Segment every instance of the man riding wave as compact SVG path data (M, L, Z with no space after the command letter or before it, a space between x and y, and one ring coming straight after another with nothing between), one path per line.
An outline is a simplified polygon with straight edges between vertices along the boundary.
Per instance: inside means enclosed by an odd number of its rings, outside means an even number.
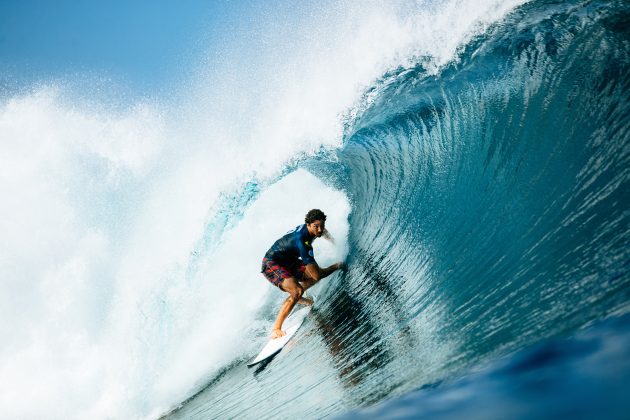
M281 290L289 294L282 306L273 327L271 338L276 338L286 335L281 326L293 308L297 303L306 304L312 304L313 300L303 295L304 291L342 267L343 263L339 262L325 268L320 268L314 258L312 243L316 238L323 237L332 239L325 228L326 215L320 209L313 209L306 214L305 223L299 226L276 241L267 252L263 258L261 271L267 279Z

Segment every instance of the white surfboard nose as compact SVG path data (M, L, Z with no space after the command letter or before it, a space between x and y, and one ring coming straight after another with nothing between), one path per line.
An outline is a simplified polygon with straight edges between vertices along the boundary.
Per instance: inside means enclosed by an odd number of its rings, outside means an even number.
M249 367L259 363L271 357L281 351L282 349L295 334L308 314L313 306L309 305L296 311L289 316L283 326L284 330L286 334L284 336L269 340L258 355L250 362L246 365Z

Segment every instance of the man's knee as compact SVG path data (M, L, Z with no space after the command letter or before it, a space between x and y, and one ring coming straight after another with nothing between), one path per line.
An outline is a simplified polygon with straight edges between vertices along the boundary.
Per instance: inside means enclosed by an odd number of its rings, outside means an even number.
M290 298L295 301L299 301L302 296L304 292L304 289L298 284L296 287L291 290L290 294Z

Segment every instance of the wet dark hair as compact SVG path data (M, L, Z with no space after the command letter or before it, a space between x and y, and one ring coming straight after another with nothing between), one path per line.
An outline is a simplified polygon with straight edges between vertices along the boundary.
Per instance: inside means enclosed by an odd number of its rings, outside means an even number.
M311 224L317 220L325 221L326 220L326 216L321 210L317 209L312 209L307 213L305 217L305 221L307 224Z

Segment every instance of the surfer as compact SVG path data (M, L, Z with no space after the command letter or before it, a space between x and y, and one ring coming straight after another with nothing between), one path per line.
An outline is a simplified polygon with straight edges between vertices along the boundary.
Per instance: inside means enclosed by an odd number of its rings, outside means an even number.
M342 267L343 263L339 262L325 268L320 268L314 258L312 243L316 238L323 237L332 241L332 238L325 227L326 216L320 209L313 209L306 214L305 223L299 226L276 241L267 252L263 258L261 271L267 279L281 290L289 294L282 306L273 327L271 338L276 338L286 335L281 326L293 308L297 303L309 305L313 304L312 299L304 296L304 291Z

